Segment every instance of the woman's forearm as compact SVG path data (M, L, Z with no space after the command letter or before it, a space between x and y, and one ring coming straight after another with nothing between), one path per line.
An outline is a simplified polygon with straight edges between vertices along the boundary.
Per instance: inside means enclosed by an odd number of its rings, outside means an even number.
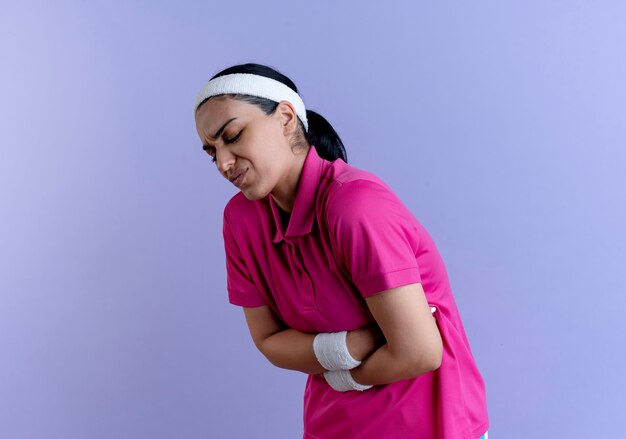
M318 363L313 347L313 340L317 334L307 333L291 329L285 329L267 338L262 342L261 350L271 363L278 367L299 371L309 374L319 374L327 371ZM382 334L376 326L371 324L348 332L346 338L346 345L352 357L360 361L364 359L381 345Z
M277 367L304 372L310 374L315 374L324 372L324 370L317 360L313 348L313 341L316 334L306 333L298 331L294 329L285 329L271 336L264 340L261 346L261 351L270 362Z
M432 356L425 355L417 359L410 360L399 355L394 355L386 343L374 352L357 367L350 371L355 381L360 384L367 385L376 385L387 384L406 379L414 378L428 372L435 370L432 365Z

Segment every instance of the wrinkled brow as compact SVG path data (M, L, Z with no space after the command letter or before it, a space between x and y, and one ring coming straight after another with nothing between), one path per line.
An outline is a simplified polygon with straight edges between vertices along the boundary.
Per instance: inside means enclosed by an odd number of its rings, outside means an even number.
M219 138L219 137L230 122L237 119L238 118L234 117L225 122L216 132L213 136L209 138L215 139ZM205 151L211 148L213 148L210 144L206 143L208 144L203 144L203 148Z

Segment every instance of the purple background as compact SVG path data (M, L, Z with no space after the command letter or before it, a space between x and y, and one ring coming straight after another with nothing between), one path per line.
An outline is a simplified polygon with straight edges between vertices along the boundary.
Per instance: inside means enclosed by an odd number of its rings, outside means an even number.
M0 158L0 438L296 438L302 435L302 397L306 374L273 367L253 346L241 309L228 304L221 227L223 206L238 191L220 176L200 147L191 108L198 90L216 71L241 62L259 62L276 67L297 83L306 105L326 117L343 137L351 165L373 172L387 182L431 233L445 261L472 350L486 382L492 438L569 437L621 437L626 403L625 355L626 179L626 6L620 1L482 1L458 4L330 2L133 2L4 2L0 14L0 124L2 139Z

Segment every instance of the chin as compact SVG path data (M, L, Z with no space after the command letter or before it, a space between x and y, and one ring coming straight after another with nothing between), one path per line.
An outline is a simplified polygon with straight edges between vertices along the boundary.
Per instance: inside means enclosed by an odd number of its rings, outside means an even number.
M240 192L242 192L247 199L253 201L264 199L270 193L257 192L253 192L249 188L245 189L241 189Z

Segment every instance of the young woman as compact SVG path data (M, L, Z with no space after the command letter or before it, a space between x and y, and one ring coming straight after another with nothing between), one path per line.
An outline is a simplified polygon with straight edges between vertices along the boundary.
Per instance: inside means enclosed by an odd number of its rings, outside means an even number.
M321 115L306 109L294 83L272 68L257 64L242 64L220 71L200 91L194 107L196 126L201 142L222 176L241 190L224 206L223 225L229 303L242 307L254 343L274 366L308 373L304 397L304 439L369 438L473 439L486 438L489 425L484 382L474 360L450 286L444 263L427 231L383 181L371 173L348 165L345 149L337 133Z

